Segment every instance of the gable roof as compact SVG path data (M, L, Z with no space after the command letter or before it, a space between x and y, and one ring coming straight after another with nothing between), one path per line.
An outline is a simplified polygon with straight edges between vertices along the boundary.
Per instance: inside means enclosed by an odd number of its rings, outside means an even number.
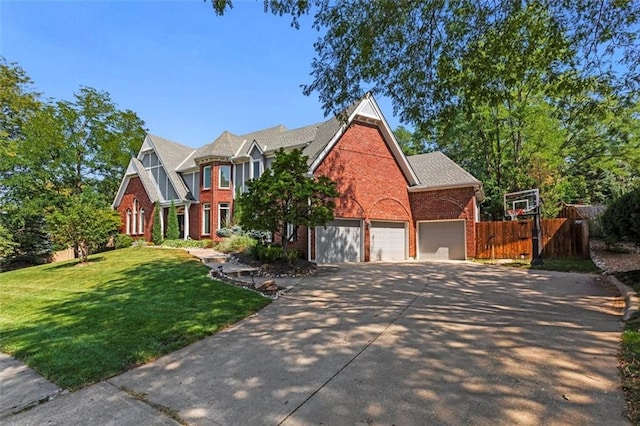
M463 187L476 187L480 190L482 183L440 151L421 154L407 157L410 164L419 180L419 184L409 189L411 190L430 190Z
M147 134L143 148L145 144L155 151L179 199L184 200L190 200L189 191L184 182L177 171L178 167L189 157L194 153L194 149L180 144L151 134ZM138 156L140 158L143 154L142 149Z
M152 203L160 199L156 186L144 167L141 161L136 158L131 158L128 166L116 196L112 205L114 209L120 204L128 183L132 177L139 177L147 195Z
M350 124L356 121L377 126L410 186L418 185L418 180L412 168L409 164L398 143L388 123L371 93L367 93L360 101L353 104L345 111L346 120L336 117L324 123L322 132L319 130L313 143L307 149L309 158L310 172L314 172L348 128Z
M269 156L281 148L291 149L299 147L308 158L309 173L314 172L353 122L358 122L373 125L377 127L408 182L409 190L428 190L471 186L477 189L480 200L482 196L482 183L443 154L438 152L405 157L390 127L373 96L367 92L361 99L350 106L339 116L332 117L325 121L289 130L283 124L240 135L225 131L210 143L200 148L194 149L166 139L150 134L146 136L137 158L131 161L125 177L139 175L148 194L156 199L160 198L155 182L145 169L140 161L146 152L153 150L157 155L169 178L180 200L189 201L194 200L180 174L180 173L198 170L200 162L212 159L238 162L247 158L254 146L265 156ZM113 206L118 204L124 190L124 178Z

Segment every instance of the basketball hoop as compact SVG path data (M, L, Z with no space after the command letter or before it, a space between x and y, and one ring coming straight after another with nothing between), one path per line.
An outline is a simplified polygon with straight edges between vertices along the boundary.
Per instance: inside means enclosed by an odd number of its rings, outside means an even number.
M510 216L512 221L515 221L518 217L523 215L524 213L524 209L508 209L507 212L509 216Z

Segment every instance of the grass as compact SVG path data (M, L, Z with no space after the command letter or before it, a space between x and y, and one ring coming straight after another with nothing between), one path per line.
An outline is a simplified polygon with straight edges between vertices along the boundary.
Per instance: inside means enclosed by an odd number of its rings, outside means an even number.
M517 259L506 263L499 263L495 260L479 259L478 262L485 264L499 264L504 266L528 269L542 270L564 272L587 273L601 272L590 259L576 258L568 258L564 259L543 259L543 265L531 265L531 260L521 260Z
M138 248L128 248L91 256L89 265L80 266L74 261L39 266L0 274L0 350L24 361L41 375L62 387L73 390L117 374L210 335L267 305L269 300L255 293L214 281L207 277L208 268L181 250Z

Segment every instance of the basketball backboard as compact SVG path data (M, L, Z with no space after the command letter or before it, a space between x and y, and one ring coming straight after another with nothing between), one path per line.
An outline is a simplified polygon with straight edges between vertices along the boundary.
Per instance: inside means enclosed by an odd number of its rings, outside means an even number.
M528 190L506 193L504 196L504 210L505 218L508 218L515 221L518 217L530 215L537 213L537 209L540 205L539 191L537 188Z

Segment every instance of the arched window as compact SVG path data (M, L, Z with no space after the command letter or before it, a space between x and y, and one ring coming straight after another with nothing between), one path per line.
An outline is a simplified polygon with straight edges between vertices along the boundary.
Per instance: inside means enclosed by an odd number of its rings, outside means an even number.
M138 203L137 199L134 199L133 202L132 223L132 233L135 234L137 233L137 226L138 220L137 222L138 214Z
M138 220L139 228L138 233L140 234L144 234L145 221L144 212L144 208L140 208L139 215L139 222Z
M126 234L130 235L131 233L131 210L129 209L127 209L126 214Z

